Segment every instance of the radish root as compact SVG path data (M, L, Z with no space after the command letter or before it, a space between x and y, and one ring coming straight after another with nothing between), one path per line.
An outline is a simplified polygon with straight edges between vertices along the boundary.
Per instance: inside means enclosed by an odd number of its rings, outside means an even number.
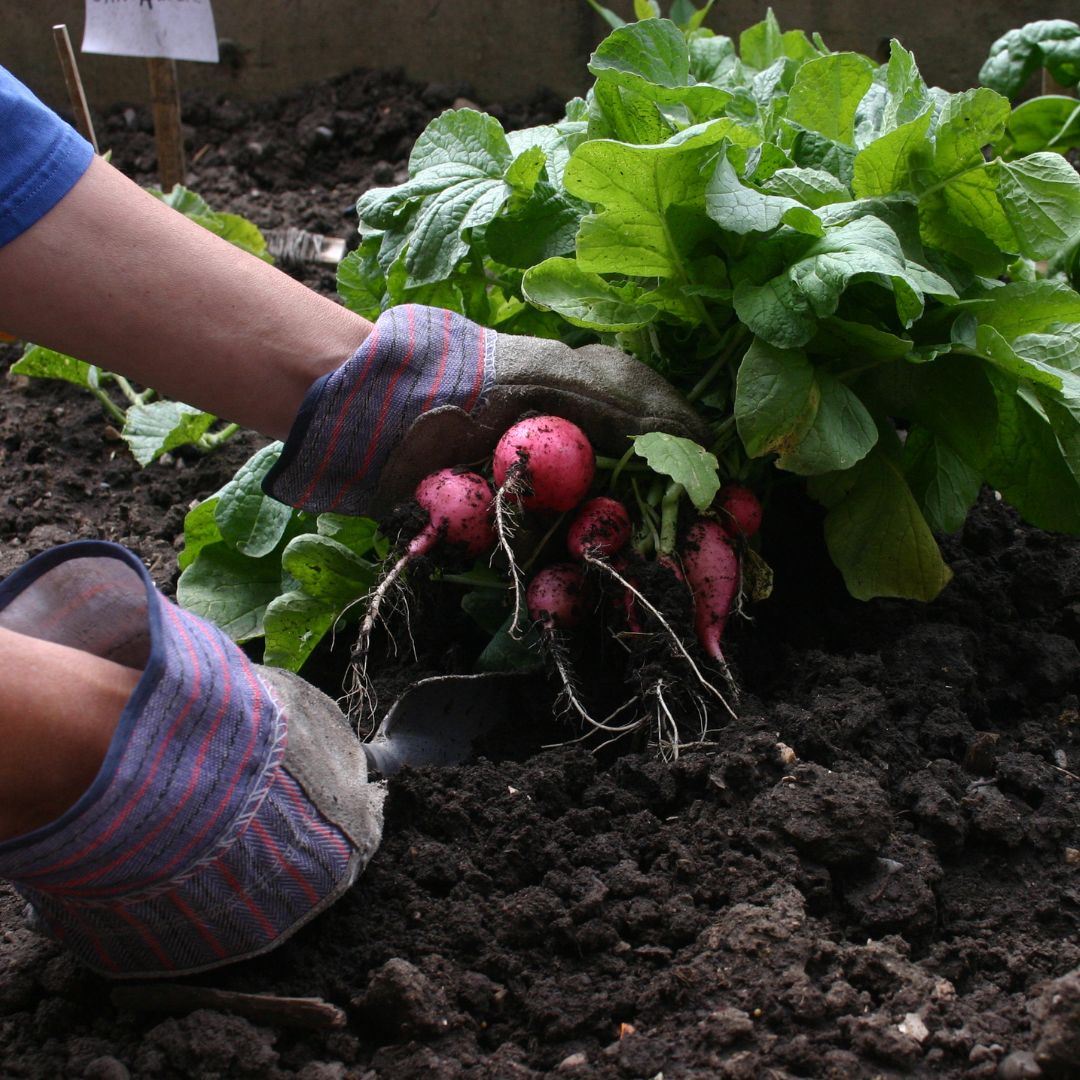
M722 693L708 681L678 635L661 613L648 598L608 562L586 552L583 557L586 562L612 577L635 597L656 619L703 688L716 697L730 716L735 719L737 715ZM737 697L737 692L734 682L725 663L723 669L724 679Z
M512 541L519 522L520 498L527 493L528 486L525 482L520 468L512 467L508 472L504 483L497 489L493 503L497 544L497 550L502 552L507 564L514 600L512 617L509 632L512 639L519 640L522 635L524 600L523 575L512 547Z

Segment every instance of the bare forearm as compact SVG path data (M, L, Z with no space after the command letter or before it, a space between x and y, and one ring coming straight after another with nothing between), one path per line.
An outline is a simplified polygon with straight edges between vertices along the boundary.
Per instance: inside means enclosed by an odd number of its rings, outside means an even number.
M316 378L339 365L371 331L370 323L189 221L144 192L99 158L69 193L34 226L0 250L0 328L126 376L170 396L278 438L285 436L307 389Z
M0 759L0 841L52 821L79 797L96 775L124 707L142 673L83 651L0 628L0 669L5 673L0 683L0 737L4 749Z

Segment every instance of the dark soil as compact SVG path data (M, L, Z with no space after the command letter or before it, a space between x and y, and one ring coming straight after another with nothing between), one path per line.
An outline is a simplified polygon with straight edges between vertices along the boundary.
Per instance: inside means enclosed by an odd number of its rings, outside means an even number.
M766 516L777 593L732 632L732 657L745 693L714 752L691 751L670 765L642 753L600 760L572 746L459 768L405 773L390 783L384 844L355 890L271 956L186 982L194 986L325 999L346 1011L345 1027L316 1032L189 1005L167 1016L112 1002L109 985L23 926L16 897L0 885L0 1073L5 1077L491 1078L993 1077L1080 1076L1080 544L1026 527L988 493L961 534L945 542L957 578L933 605L849 600L818 546L812 509L778 498ZM0 427L0 572L57 542L99 536L131 545L170 592L184 511L224 482L257 444L245 436L209 458L183 453L141 472L108 433L97 404L74 387L9 380ZM190 182L218 208L247 214L263 226L292 225L342 235L350 206L366 184L393 182L416 133L460 88L416 88L392 77L359 74L273 105L191 102L189 153L201 155ZM145 113L116 111L102 126L117 163L143 181L154 161ZM316 273L308 282L329 292L333 273Z

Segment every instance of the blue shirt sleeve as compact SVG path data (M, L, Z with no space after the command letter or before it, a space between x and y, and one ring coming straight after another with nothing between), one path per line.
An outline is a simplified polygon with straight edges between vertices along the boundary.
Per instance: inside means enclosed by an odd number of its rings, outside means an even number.
M93 157L93 147L8 72L0 66L0 245L6 244L26 230L58 203L84 173Z

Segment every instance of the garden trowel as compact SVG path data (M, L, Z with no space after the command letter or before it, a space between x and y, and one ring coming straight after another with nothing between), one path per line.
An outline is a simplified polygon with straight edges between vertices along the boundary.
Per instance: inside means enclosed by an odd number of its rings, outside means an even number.
M385 777L392 775L406 766L443 765L459 764L471 758L481 737L516 713L521 690L528 682L528 676L520 673L491 673L440 676L423 679L411 685L394 703L370 739L362 745L371 769Z

